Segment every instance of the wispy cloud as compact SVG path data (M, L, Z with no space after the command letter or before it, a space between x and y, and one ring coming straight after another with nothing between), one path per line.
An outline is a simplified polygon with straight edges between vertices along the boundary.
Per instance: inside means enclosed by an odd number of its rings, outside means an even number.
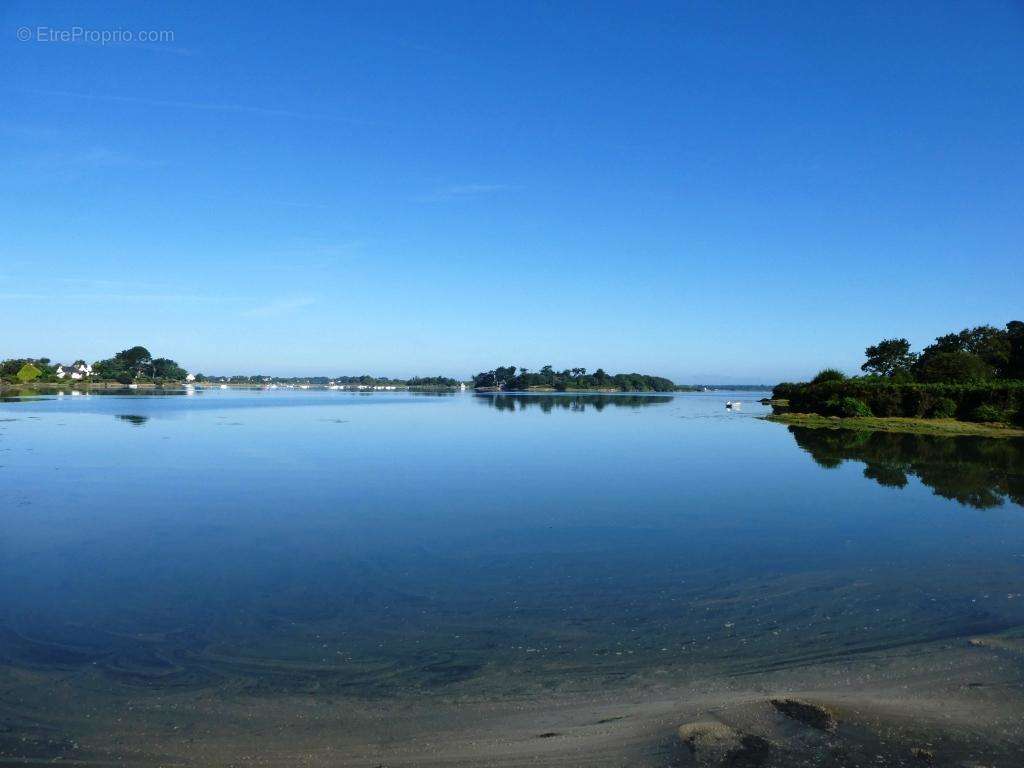
M120 103L163 108L183 109L197 111L248 114L272 117L281 117L338 122L358 125L382 127L382 124L338 115L226 103L217 103L159 99L98 93L87 93L57 90L27 89L22 92L41 96Z
M236 296L183 292L181 287L120 280L112 280L69 276L52 278L45 281L34 279L31 290L11 291L0 293L0 300L11 301L59 301L87 305L105 302L125 302L143 304L201 304L239 302L245 300Z
M71 149L46 149L33 152L23 153L11 160L11 167L29 175L32 182L45 183L55 181L70 181L94 172L123 170L142 171L161 167L161 163L155 160L143 159L119 150L103 146L93 146Z
M145 293L123 292L90 292L53 290L49 292L18 292L0 293L0 301L46 301L77 302L85 304L104 302L129 302L145 304L170 303L178 304L191 303L220 303L239 300L229 297L208 295L204 296L182 293Z
M440 202L470 199L490 195L512 189L508 184L486 183L465 183L451 185L440 188L431 193L417 199L421 202Z
M289 314L295 311L309 306L315 303L315 299L308 297L282 297L267 302L259 306L246 310L241 314L245 317L261 318L274 317Z

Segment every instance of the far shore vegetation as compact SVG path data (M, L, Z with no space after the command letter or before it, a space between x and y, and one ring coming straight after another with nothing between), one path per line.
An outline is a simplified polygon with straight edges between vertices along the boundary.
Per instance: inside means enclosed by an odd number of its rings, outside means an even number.
M589 374L586 368L578 367L557 371L549 364L536 371L513 365L507 365L479 373L473 379L473 385L479 391L554 391L559 392L576 391L619 392L666 392L698 389L698 387L677 385L668 378L637 373L610 374L599 368Z
M1007 437L1024 435L1024 321L1011 321L1003 328L980 326L941 336L917 354L905 338L886 339L865 349L864 375L849 377L836 369L824 369L809 382L778 384L771 397L775 412L771 419L799 425L952 434L981 434Z
M367 375L347 376L278 377L260 374L216 376L201 373L191 374L174 360L163 357L154 357L146 347L139 345L120 351L110 358L88 363L82 358L70 363L60 363L47 358L13 358L0 361L0 389L16 387L22 389L78 388L123 386L146 387L179 387L188 383L250 387L272 385L388 389L457 390L464 382L446 376L418 376L402 379Z

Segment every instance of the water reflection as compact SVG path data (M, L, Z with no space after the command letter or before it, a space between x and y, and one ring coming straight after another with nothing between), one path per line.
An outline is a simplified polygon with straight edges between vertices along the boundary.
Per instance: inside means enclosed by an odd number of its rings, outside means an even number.
M545 413L551 413L555 408L577 412L584 412L589 408L599 412L608 406L632 408L670 403L674 399L670 396L656 396L629 394L604 394L594 393L568 394L511 394L476 395L478 401L502 411L520 411L535 406Z
M890 488L904 488L913 476L940 496L980 509L1001 506L1006 499L1024 507L1024 441L967 437L948 438L923 435L824 429L789 426L799 446L810 453L815 462L826 469L836 468L847 460L864 462L864 477Z
M141 426L149 420L149 417L144 415L130 414L120 414L115 417L120 420L128 422L135 426Z

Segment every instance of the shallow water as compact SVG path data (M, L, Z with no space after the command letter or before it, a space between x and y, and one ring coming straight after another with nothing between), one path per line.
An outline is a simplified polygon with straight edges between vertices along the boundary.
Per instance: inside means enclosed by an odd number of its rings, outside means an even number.
M653 675L687 677L711 670L744 673L1024 624L1024 449L1020 442L862 434L789 428L760 420L762 393L689 393L673 395L425 395L201 390L191 396L106 394L0 402L0 652L8 669L67 673L60 685L103 686L114 702L143 690L335 693L360 697L471 690L509 696L537 690L607 687ZM738 413L724 409L726 399L744 401Z

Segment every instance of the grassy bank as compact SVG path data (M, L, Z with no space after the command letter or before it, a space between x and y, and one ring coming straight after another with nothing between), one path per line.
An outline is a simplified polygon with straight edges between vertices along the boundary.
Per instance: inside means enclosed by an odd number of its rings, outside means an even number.
M973 436L999 438L1017 438L1024 437L1024 429L1002 424L966 422L950 418L945 419L929 418L863 416L859 417L841 417L802 413L784 413L762 417L768 421L813 428L838 429L909 433L942 436Z

